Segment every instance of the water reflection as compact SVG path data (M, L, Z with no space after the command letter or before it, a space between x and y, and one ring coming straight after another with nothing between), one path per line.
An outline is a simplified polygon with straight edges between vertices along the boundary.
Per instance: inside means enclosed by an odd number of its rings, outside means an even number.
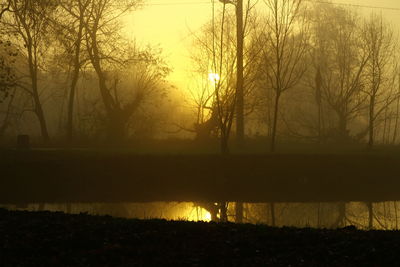
M364 203L366 202L350 202L346 203L275 203L273 206L268 203L245 203L243 207L243 223L259 223L278 226L312 227L319 228L335 228L353 225L360 229L366 229L370 228L379 229L398 229L398 202ZM1 206L10 209L28 210L35 211L42 209L52 211L59 211L75 213L85 212L95 215L109 215L119 217L146 219L158 219L177 220L200 221L211 221L211 214L207 207L213 206L206 203L178 202L153 202L151 203L125 203L111 204L107 203L63 204L51 204L5 205ZM235 212L234 203L229 203L227 213L229 221L235 222ZM275 223L272 222L271 214L275 215ZM275 209L271 213L271 208Z

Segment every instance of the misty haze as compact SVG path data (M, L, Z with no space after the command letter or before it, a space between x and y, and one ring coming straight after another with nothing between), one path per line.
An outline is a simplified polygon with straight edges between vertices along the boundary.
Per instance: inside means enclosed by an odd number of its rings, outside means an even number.
M111 227L100 230L120 236L145 233L148 240L169 237L163 229L174 227L191 235L194 246L204 247L202 236L210 234L212 240L229 240L238 246L224 257L225 244L215 245L215 259L198 256L195 261L163 261L161 254L148 261L140 257L123 264L106 257L108 262L82 262L83 266L168 265L299 266L392 265L400 259L395 252L382 248L398 241L400 188L400 2L396 0L175 0L0 0L0 239L12 236L18 245L19 233L29 232L27 244L39 242L31 238L38 229L35 223L42 219L44 225L64 221L66 229L105 224ZM265 255L258 251L286 247L281 240L294 240L303 227L303 240L310 240L351 233L350 241L324 259L298 252L299 257L279 252ZM4 249L6 266L25 265L11 243L0 241ZM45 265L77 265L77 259L90 254L89 250L78 256L53 256ZM354 262L344 252L364 245L378 254L369 262L366 251ZM123 248L121 238L107 246L100 233L103 250ZM273 235L277 243L263 244L259 235ZM255 248L243 259L235 253L249 247ZM387 242L362 233L384 234ZM141 243L143 251L160 250ZM225 226L231 227L238 237L225 232ZM182 243L182 236L170 238L173 242ZM43 230L44 235L55 236L53 230ZM176 256L170 247L165 258ZM188 252L182 254L211 253L198 250ZM296 248L308 245L292 244Z

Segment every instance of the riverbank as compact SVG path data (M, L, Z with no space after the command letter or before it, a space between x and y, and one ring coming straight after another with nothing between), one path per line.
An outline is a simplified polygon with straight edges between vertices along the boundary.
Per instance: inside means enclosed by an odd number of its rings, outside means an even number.
M7 266L213 266L394 266L400 262L400 231L361 231L351 227L335 230L327 230L288 228L272 228L264 225L238 224L220 224L214 223L158 220L137 220L117 218L109 216L91 216L86 214L70 215L58 212L42 212L8 211L0 208L0 266Z

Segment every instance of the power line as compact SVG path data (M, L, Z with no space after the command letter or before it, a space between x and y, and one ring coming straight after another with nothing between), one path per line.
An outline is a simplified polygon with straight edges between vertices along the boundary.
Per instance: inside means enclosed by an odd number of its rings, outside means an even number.
M378 9L385 10L400 11L400 8L391 7L385 6L379 6L365 5L346 3L338 3L334 2L322 1L314 0L316 1L309 0L305 0L305 1L318 3L323 4L338 5L354 7L363 8Z
M387 10L396 11L400 11L400 8L385 6L362 5L361 4L341 3L324 1L314 0L316 1L310 0L305 0L305 1L323 4L336 5L354 7L363 8L376 9ZM212 1L199 1L195 2L150 2L144 5L149 6L163 6L184 5L197 5L212 4Z
M182 5L196 5L207 4L211 4L211 2L210 1L204 2L206 1L199 1L197 2L157 2L151 3L151 2L146 4L146 3L143 5L148 6L165 6Z

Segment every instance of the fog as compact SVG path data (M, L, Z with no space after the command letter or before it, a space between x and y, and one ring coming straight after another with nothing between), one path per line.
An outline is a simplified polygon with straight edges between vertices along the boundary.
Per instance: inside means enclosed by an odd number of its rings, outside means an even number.
M2 0L0 6L0 163L3 170L0 202L9 208L37 210L47 209L128 217L247 222L283 226L339 227L352 224L367 228L397 229L398 167L400 134L399 5L396 1L383 1L378 5L373 1L314 1L298 0L162 2L135 0L122 1L106 0L52 0L32 1Z

